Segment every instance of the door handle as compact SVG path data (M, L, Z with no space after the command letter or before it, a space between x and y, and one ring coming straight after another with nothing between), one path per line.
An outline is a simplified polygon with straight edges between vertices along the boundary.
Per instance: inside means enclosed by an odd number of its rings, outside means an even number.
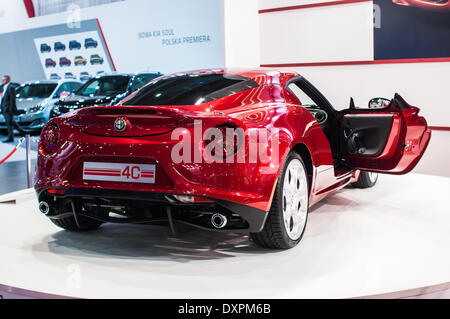
M352 132L349 137L348 135L347 141L348 151L351 155L362 155L366 152L367 148L365 146L363 142L364 132L360 132L356 131L358 132Z

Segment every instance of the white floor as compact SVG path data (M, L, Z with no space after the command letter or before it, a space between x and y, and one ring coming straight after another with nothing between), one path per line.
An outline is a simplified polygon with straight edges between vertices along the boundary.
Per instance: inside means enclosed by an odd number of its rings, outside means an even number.
M314 207L310 215L306 233L299 247L288 251L269 251L257 248L244 236L219 234L196 230L186 230L176 238L170 236L167 228L150 226L118 225L106 225L94 233L74 234L59 230L38 212L36 201L20 202L16 205L0 204L0 284L35 291L66 296L89 298L342 298L369 296L431 286L450 282L450 209L448 204L450 192L450 179L417 174L403 176L382 176L377 187L368 190L345 189Z
M25 161L26 159L26 155L25 142L23 142L21 147L7 160L8 163L12 162L21 161ZM0 141L0 160L1 160L9 154L15 147L18 143L18 139L16 138L14 143L1 143ZM37 159L37 152L32 150L30 151L31 159L33 160ZM0 134L0 139L5 138L7 137L5 136L1 136ZM36 144L36 143L33 138L32 144Z

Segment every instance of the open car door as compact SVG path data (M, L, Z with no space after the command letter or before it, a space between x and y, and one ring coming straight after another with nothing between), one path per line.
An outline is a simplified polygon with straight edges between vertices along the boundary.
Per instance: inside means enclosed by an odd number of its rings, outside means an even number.
M421 159L429 143L431 136L431 132L425 119L418 115L419 109L408 104L400 95L396 94L393 100L379 108L356 109L352 104L350 109L342 112L340 146L342 156L347 165L355 169L380 173L399 174L405 174L411 171Z

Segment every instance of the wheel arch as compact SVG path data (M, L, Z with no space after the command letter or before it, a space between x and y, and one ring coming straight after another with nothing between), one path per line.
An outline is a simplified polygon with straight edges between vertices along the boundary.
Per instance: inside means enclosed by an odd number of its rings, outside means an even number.
M303 160L306 167L308 177L309 187L309 192L311 193L312 188L313 184L314 168L312 159L312 155L308 147L303 143L297 143L291 150L295 152L301 156Z

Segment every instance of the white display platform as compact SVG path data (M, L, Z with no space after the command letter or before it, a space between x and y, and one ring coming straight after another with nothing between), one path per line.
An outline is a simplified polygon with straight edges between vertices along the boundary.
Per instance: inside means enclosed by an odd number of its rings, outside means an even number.
M0 204L0 285L43 293L82 298L325 298L350 298L394 293L394 297L405 297L397 292L438 285L446 290L450 281L450 209L448 204L450 192L450 179L417 174L403 176L381 176L376 188L365 190L347 188L321 202L312 209L304 239L298 247L287 251L271 251L258 248L244 236L233 234L220 234L197 230L188 230L173 238L166 227L154 226L118 225L109 224L94 232L75 234L60 230L38 211L36 200L20 202L16 205Z
M24 146L26 142L23 142L21 147L17 149L17 150L7 161L7 163L22 161L26 161L26 150ZM14 143L0 143L0 159L2 159L8 155L15 147L18 143L18 142L17 138ZM37 158L37 152L32 150L31 149L30 154L32 160L36 160ZM3 139L7 137L5 136L1 136L0 134L0 139Z

